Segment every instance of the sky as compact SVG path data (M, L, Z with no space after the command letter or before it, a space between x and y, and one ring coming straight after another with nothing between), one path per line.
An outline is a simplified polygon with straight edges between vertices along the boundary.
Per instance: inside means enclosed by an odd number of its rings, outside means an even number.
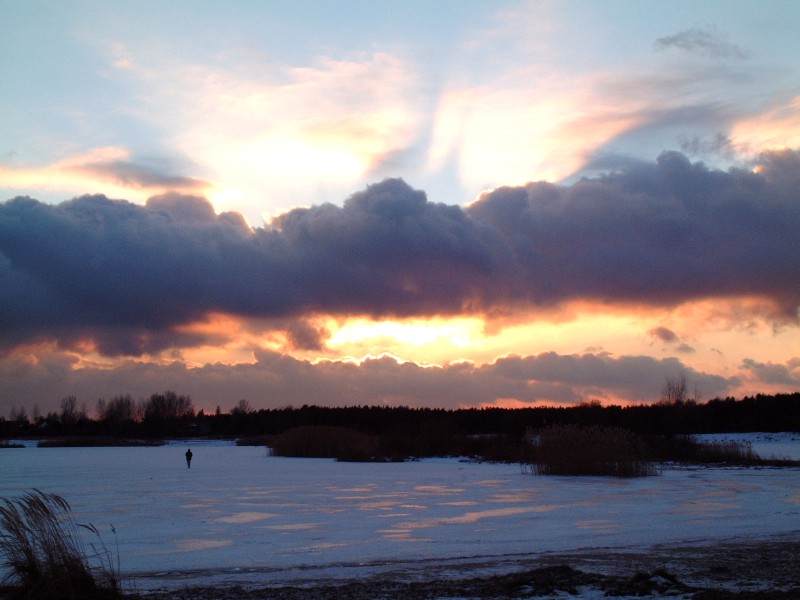
M683 377L696 400L800 389L800 84L800 6L792 1L532 1L154 2L6 0L0 4L0 348L0 415L57 411L63 397L74 396L92 412L97 399L129 394L140 399L169 389L191 396L196 408L228 410L244 399L255 409L309 404L461 407L647 403L657 401L666 381Z

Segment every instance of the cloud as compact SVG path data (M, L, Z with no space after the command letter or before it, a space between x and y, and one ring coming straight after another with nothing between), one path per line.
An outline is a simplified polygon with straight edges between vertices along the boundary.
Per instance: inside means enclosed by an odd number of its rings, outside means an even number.
M779 150L797 147L800 143L800 96L795 96L788 101L775 103L762 112L738 120L733 127L730 136L733 141L737 146L748 150L749 155L765 150Z
M92 149L41 167L31 168L16 165L0 166L0 184L8 189L27 190L83 190L101 187L111 193L127 196L133 195L144 200L148 195L159 192L206 193L214 191L214 184L203 179L180 174L175 162L165 158L148 158L134 157L127 149L109 146ZM68 197L67 192L58 198Z
M661 326L652 329L648 332L650 336L663 342L668 343L673 343L679 340L678 336L673 331L665 327Z
M654 45L656 49L663 50L675 48L688 53L696 54L715 59L736 59L740 60L748 58L748 54L739 47L724 40L722 36L714 32L698 28L691 28L674 35L662 37L656 40Z
M569 187L534 183L522 188L499 188L469 207L469 214L494 225L513 246L520 275L528 280L517 282L522 294L539 303L582 297L598 300L639 302L661 306L681 303L693 298L750 296L770 298L787 318L795 319L799 300L792 279L800 264L794 257L798 222L791 182L800 176L800 154L790 151L765 155L761 174L739 169L722 172L708 169L700 163L692 164L681 153L663 153L655 164L634 164L622 172L580 181Z
M735 148L730 138L724 134L717 133L709 139L705 139L698 136L688 137L682 136L680 140L680 146L682 151L691 156L705 155L718 156L731 160L735 157Z
M342 57L319 56L294 64L282 63L257 53L238 55L234 64L203 64L179 57L152 56L148 49L139 49L137 60L115 74L129 85L145 86L146 91L130 101L130 111L169 134L170 145L182 156L189 156L204 172L213 173L217 188L210 194L216 206L231 206L234 202L248 212L248 220L266 210L267 214L298 204L309 204L315 194L325 200L363 183L366 176L394 174L393 161L411 159L424 118L420 104L425 102L426 93L411 64L387 52L352 53ZM282 196L290 195L303 200L291 202Z
M157 167L151 165L122 160L104 162L90 163L72 167L73 171L101 180L109 180L125 188L167 189L174 190L206 190L212 187L210 183L197 178L170 174L163 171Z
M288 340L293 348L304 350L314 350L319 351L324 349L325 341L329 336L329 332L323 328L318 328L307 322L302 320L296 320L290 322L286 328Z
M206 224L213 224L216 219L216 214L210 202L205 198L198 196L188 196L172 192L150 197L146 203L146 208L152 211L162 211L172 219L187 223ZM246 228L244 223L240 222L241 227Z
M674 346L675 351L684 354L690 354L695 352L694 348L686 343L681 342L680 337L673 331L667 327L659 326L648 331L648 335L654 339L666 344Z
M548 9L541 7L501 19L499 29L490 29L472 39L471 52L463 54L474 68L470 73L452 74L443 84L433 123L428 167L435 170L454 166L465 188L475 190L542 179L554 182L593 172L593 161L605 154L644 157L682 143L694 147L741 152L744 148L725 147L708 140L727 135L735 124L771 110L774 102L794 89L776 74L773 85L781 93L763 94L764 72L743 60L748 54L713 29L692 29L654 41L655 54L628 52L622 63L595 62L591 56L572 57L564 35L571 30L569 23L548 23ZM575 40L575 47L582 48L586 40ZM480 77L473 76L477 65L481 65ZM746 148L748 155L762 148Z
M522 184L532 179L560 180L574 173L582 167L587 153L639 125L642 118L628 95L596 93L598 83L593 76L583 76L569 86L554 84L555 77L542 78L542 82L533 89L528 83L533 75L529 73L518 73L508 79L526 82L523 86L507 85L492 89L482 86L447 89L441 94L435 116L430 146L428 150L428 167L435 171L454 163L461 181L471 189L484 189L505 183Z
M564 397L563 402L574 402L591 398L608 400L613 399L647 402L654 398L654 386L661 386L666 376L673 372L683 374L705 393L714 395L722 393L737 381L733 378L729 380L719 376L700 373L690 369L674 358L659 360L645 356L629 356L615 357L602 353L587 353L580 355L562 355L552 351L535 356L502 358L486 369L508 377L515 381L524 381L535 389L543 385L555 386L570 392L569 397ZM552 401L554 397L545 397L543 399Z
M75 359L61 354L42 352L36 361L26 361L22 355L0 359L0 399L29 407L36 401L43 412L57 409L60 397L52 397L52 389L78 391L79 401L93 402L98 398L127 392L136 397L146 397L158 390L173 389L192 396L196 407L213 411L218 404L227 410L244 397L256 408L309 404L325 406L358 405L399 405L449 408L486 406L513 400L520 405L551 404L570 404L582 400L597 399L623 403L655 402L666 376L679 373L707 396L725 394L738 381L695 371L675 359L658 360L642 356L613 357L605 354L564 355L550 352L534 356L508 356L487 364L456 363L433 367L402 361L387 355L365 358L358 362L337 360L311 362L275 352L258 351L253 363L234 365L215 363L192 369L180 363L164 364L127 360L113 369L89 365L75 368ZM12 406L0 404L0 414L7 414Z
M152 198L146 206L89 195L53 206L22 197L0 204L0 346L7 349L23 342L49 340L71 347L96 345L105 354L137 354L196 339L176 329L215 313L261 318L302 319L316 314L363 315L378 318L505 312L558 305L577 300L624 305L638 304L662 307L711 298L759 298L772 304L773 318L796 322L800 296L796 283L800 267L800 216L796 209L800 184L800 153L765 153L757 170L714 171L677 153L664 153L656 163L638 163L623 171L562 186L540 183L491 191L466 208L429 202L423 193L394 178L355 193L340 207L328 204L288 211L263 228L250 229L238 213L215 214L205 198L172 194ZM307 330L293 332L296 343L315 345Z
M762 362L751 359L745 359L742 364L742 368L753 378L757 381L772 386L781 386L786 389L796 389L800 384L800 358L789 359L785 364L779 364L771 362Z

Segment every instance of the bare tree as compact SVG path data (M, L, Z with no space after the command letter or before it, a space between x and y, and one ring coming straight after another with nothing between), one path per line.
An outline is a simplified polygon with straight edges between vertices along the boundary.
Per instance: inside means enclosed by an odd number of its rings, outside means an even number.
M683 404L688 398L688 386L686 378L683 374L676 376L668 376L662 388L660 401L665 404Z
M145 421L171 420L185 418L194 416L194 409L192 400L189 396L179 395L173 391L167 391L162 394L153 394L144 406L143 417Z
M126 422L133 422L141 420L141 411L135 400L129 395L122 395L114 397L107 401L101 398L97 402L97 410L100 420L109 424L118 424Z
M10 413L10 420L19 424L26 424L29 422L28 418L27 413L24 407L20 406L19 408L12 406Z
M231 409L231 414L234 415L238 414L245 415L249 414L253 411L250 404L248 400L243 399L238 402L236 406Z
M67 396L61 400L61 410L60 417L61 423L69 425L77 422L79 417L77 399L75 396Z

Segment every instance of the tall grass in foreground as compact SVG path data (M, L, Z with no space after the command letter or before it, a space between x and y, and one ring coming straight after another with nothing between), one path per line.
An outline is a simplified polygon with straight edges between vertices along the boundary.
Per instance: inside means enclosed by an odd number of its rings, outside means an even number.
M0 507L0 566L4 571L4 582L13 586L15 596L23 599L80 600L111 600L123 597L117 570L111 563L111 554L104 546L95 526L75 524L68 501L59 496L35 490L17 499L4 499ZM97 538L100 546L90 545L91 553L87 553L78 528L86 529Z
M622 429L596 426L582 427L571 425L559 425L545 428L541 430L528 432L527 437L533 448L532 472L541 475L590 475L624 477L639 477L659 474L657 469L645 459L645 452L642 442L635 434Z

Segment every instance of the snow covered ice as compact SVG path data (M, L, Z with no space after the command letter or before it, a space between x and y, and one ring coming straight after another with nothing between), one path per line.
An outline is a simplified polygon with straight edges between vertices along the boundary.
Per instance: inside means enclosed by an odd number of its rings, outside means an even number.
M592 548L615 549L684 542L710 543L738 538L750 539L795 532L800 529L800 469L685 468L668 466L660 476L634 479L533 476L517 465L460 462L452 458L400 463L340 463L332 460L273 458L264 447L237 447L231 443L191 441L150 448L26 448L0 451L0 498L16 497L34 488L63 496L71 505L77 521L97 526L106 545L118 556L123 577L135 579L137 589L226 581L287 581L297 578L352 576L469 559L498 564L512 564L515 557ZM800 458L800 436L788 434L752 436L753 448L763 456ZM190 446L195 456L188 470L183 453Z

